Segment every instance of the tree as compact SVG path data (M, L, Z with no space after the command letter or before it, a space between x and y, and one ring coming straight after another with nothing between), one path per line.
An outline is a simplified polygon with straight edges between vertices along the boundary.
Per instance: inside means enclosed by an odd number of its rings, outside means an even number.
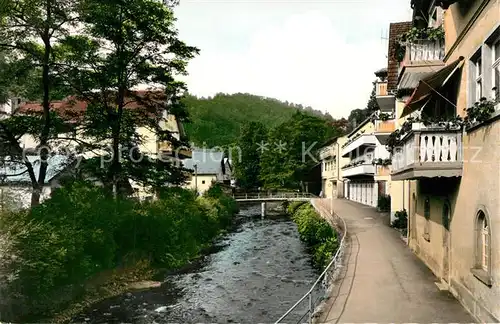
M348 132L350 132L374 113L380 109L376 100L376 83L373 83L373 88L369 100L368 100L366 108L362 109L356 109L352 110L348 118L349 127L348 128Z
M270 131L267 142L268 145L264 151L261 158L261 171L260 178L266 188L301 188L308 172L308 170L318 163L316 157L322 143L332 136L333 130L325 119L298 112L296 112L290 120L276 127Z
M373 86L373 88L368 102L367 104L367 108L370 112L374 112L379 110L380 108L376 100L376 84L374 81Z
M371 112L367 109L355 109L350 112L350 114L348 118L349 127L348 128L348 132L350 132L371 115Z
M330 122L330 127L332 128L334 133L332 137L345 135L349 127L349 123L347 119L343 118L340 119L333 119L331 123Z
M267 130L263 124L258 122L251 122L242 126L238 140L236 144L241 153L241 161L239 155L234 161L234 166L235 170L234 174L240 186L246 189L260 187L261 185L259 180L261 153L260 147L267 137Z
M32 193L31 204L36 206L39 202L42 188L44 184L48 165L47 166L48 149L40 150L40 163L37 178L33 163L24 158L24 153L20 141L23 135L30 135L37 139L40 147L48 147L51 135L56 132L55 127L61 123L51 111L52 90L58 82L53 68L58 59L57 40L66 33L71 23L76 21L76 1L66 0L7 0L2 3L0 11L0 49L2 53L3 77L8 72L0 90L4 102L10 94L24 91L41 99L42 103L42 116L17 116L0 120L0 141L3 147L1 154L7 154L10 158L10 163L25 166L33 187ZM40 83L33 82L23 89L16 89L20 82L6 86L5 80L37 80L39 76Z
M169 183L174 184L183 181L182 169L174 166L171 160L160 158L148 158L139 149L145 140L145 136L138 132L138 125L152 133L158 141L169 141L174 149L180 146L189 146L185 138L177 139L161 124L167 112L175 115L178 120L183 121L188 117L181 99L186 89L185 84L175 79L176 75L186 75L187 61L198 53L198 49L187 45L179 39L174 24L175 20L172 8L164 3L152 0L84 0L80 9L80 18L84 28L81 34L66 37L61 43L64 50L64 62L58 66L58 72L73 89L77 100L85 102L86 108L81 120L80 134L93 143L98 143L101 150L109 149L110 161L104 165L104 170L96 170L116 192L120 183L130 179L142 185L157 188Z

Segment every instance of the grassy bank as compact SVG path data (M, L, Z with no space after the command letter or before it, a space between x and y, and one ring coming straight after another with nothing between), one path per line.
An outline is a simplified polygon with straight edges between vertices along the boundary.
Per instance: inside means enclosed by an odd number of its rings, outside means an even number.
M174 269L182 266L198 256L230 223L237 208L235 201L224 195L220 188L214 187L202 197L196 197L193 192L177 188L170 188L163 191L157 201L139 202L128 199L112 199L103 190L84 183L76 183L55 192L52 198L30 211L20 211L2 216L2 230L13 238L12 252L16 257L9 266L15 276L9 285L10 304L8 309L1 312L2 320L19 322L47 320L81 300L96 300L101 295L118 293L127 287L126 283L146 279L151 276L155 268ZM103 291L94 291L88 287L108 287Z
M311 250L313 257L314 264L321 270L325 268L331 260L335 253L339 245L337 234L332 228L329 223L325 220L317 213L312 205L307 203L294 202L288 207L288 211L294 221L297 225L301 240L304 241Z

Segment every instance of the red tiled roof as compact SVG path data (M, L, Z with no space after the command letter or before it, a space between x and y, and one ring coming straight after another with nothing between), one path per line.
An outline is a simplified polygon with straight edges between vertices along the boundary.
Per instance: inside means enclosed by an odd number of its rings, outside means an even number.
M72 119L82 115L86 110L88 106L88 101L80 99L76 96L69 96L60 101L51 101L51 110L57 112L60 116ZM42 113L43 107L41 103L37 102L27 102L19 106L18 112L27 114L34 113ZM125 109L134 109L143 108L148 108L143 106L135 97L131 96L125 99ZM154 92L142 91L135 92L135 96L140 97L144 97L149 94L155 94ZM154 95L150 100L154 102L155 100ZM162 100L157 99L160 105Z
M395 90L397 86L398 72L399 63L395 57L395 42L397 37L402 34L408 31L412 26L412 22L400 22L396 23L391 23L389 29L388 55L388 74L387 78L388 84L387 89L388 91Z

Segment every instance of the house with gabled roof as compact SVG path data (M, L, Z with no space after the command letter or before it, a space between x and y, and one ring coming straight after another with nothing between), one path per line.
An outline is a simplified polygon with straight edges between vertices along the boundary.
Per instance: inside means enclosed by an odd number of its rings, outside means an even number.
M226 185L230 185L233 178L232 174L233 168L229 158L225 157L223 152L205 149L193 149L192 155L192 159L186 159L182 161L183 167L189 170L188 180L185 185L185 188L194 190L201 194L208 190L212 184L218 183Z

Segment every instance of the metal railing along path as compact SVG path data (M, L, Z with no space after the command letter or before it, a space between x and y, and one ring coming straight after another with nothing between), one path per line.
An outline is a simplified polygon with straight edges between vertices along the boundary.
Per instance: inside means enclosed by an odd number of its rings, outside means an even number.
M319 303L323 298L328 289L329 277L334 274L337 265L345 244L345 239L347 232L347 227L345 221L333 212L333 216L342 223L334 225L340 225L343 231L341 240L337 250L332 259L323 271L309 290L286 312L275 322L275 324L282 323L282 321L295 311L297 312L300 305L307 300L308 304L307 311L300 318L297 323L299 323L303 320L305 316L309 315L308 323L312 323L314 312ZM330 216L330 212L326 211L324 207L320 204L316 204L313 202L314 207L322 213ZM325 291L320 292L319 298L313 300L313 295L318 292L316 291L320 284Z
M249 193L236 195L232 195L233 198L238 201L251 200L279 200L308 199L319 198L315 195L310 193L295 192L275 193L268 193L262 192L264 193Z

